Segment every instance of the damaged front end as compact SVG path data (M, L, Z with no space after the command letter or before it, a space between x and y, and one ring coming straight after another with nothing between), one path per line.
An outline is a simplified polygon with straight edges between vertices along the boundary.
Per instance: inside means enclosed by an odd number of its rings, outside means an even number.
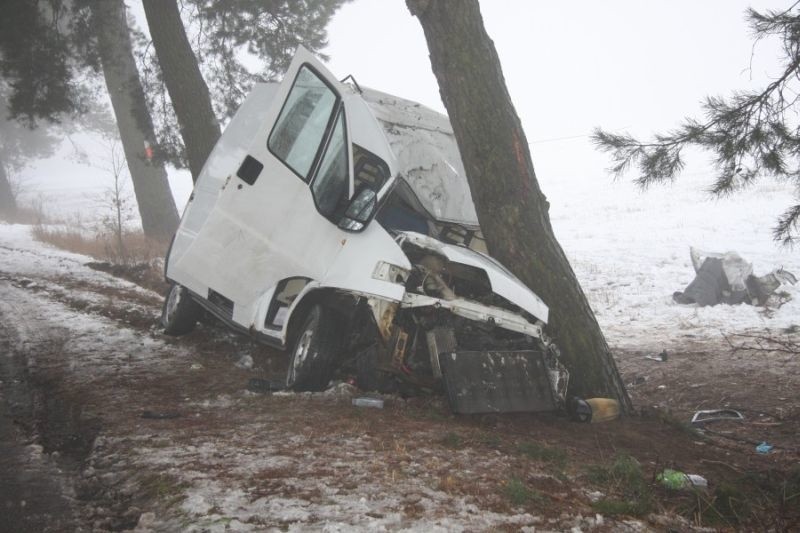
M373 275L377 278L404 285L405 293L400 303L369 297L367 304L378 331L378 339L358 352L355 363L359 386L366 389L413 395L414 389L445 390L454 413L524 412L557 410L564 405L569 374L560 362L558 349L543 333L548 308L517 279L489 257L464 247L445 244L428 236L411 232L398 232L396 240L413 265L410 271L388 264L380 264Z

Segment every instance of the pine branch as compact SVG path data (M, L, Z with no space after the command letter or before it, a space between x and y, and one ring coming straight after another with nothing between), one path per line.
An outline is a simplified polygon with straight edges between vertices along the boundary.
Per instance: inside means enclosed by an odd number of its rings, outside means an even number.
M707 97L703 105L705 120L686 119L675 131L654 135L652 140L643 142L627 134L613 134L597 128L590 137L597 148L610 154L612 164L608 170L617 179L636 166L639 175L633 180L644 189L651 184L675 180L684 168L682 150L689 146L696 146L714 153L717 176L708 190L713 195L726 195L746 188L765 176L795 183L800 191L800 140L796 115L800 91L794 87L800 84L800 14L792 11L800 2L795 2L787 11L759 13L751 9L747 12L756 41L768 35L781 35L784 43L785 65L782 74L759 92L735 93L728 98ZM795 205L782 214L774 229L775 239L789 245L797 238L800 210Z

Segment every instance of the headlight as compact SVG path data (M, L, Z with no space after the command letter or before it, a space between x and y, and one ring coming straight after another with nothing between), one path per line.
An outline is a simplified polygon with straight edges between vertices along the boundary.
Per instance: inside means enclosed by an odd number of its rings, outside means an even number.
M408 278L410 272L406 269L380 260L376 265L371 278L398 284L405 284Z

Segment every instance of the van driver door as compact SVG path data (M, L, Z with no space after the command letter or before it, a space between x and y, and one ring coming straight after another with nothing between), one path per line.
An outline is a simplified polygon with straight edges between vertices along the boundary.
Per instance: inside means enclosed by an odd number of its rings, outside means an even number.
M322 278L343 245L348 234L337 226L353 192L352 167L352 149L349 141L347 119L341 95L342 85L305 49L300 47L265 116L263 125L254 136L238 170L223 183L214 207L188 250L180 259L180 269L193 272L192 278L205 280L210 290L233 303L232 320L248 328L251 324L260 298L281 280L291 277Z

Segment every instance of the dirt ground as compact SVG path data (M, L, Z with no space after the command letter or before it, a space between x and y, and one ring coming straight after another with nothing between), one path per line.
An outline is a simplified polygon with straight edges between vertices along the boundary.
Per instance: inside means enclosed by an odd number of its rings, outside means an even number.
M59 531L390 530L683 531L695 529L800 530L800 361L796 355L732 353L728 347L697 339L659 363L645 358L646 353L616 352L618 363L639 414L606 424L579 424L557 415L454 416L443 398L387 398L384 410L352 407L350 398L361 393L344 384L317 394L257 393L246 390L250 378L282 380L286 356L230 333L209 320L188 336L175 339L164 336L156 323L162 300L157 293L105 277L0 272L0 449L3 463L0 467L0 531ZM697 409L738 408L745 420L708 424L702 433L687 423ZM708 488L668 490L655 477L666 467L705 477ZM769 454L756 453L755 446L764 441L776 446Z

